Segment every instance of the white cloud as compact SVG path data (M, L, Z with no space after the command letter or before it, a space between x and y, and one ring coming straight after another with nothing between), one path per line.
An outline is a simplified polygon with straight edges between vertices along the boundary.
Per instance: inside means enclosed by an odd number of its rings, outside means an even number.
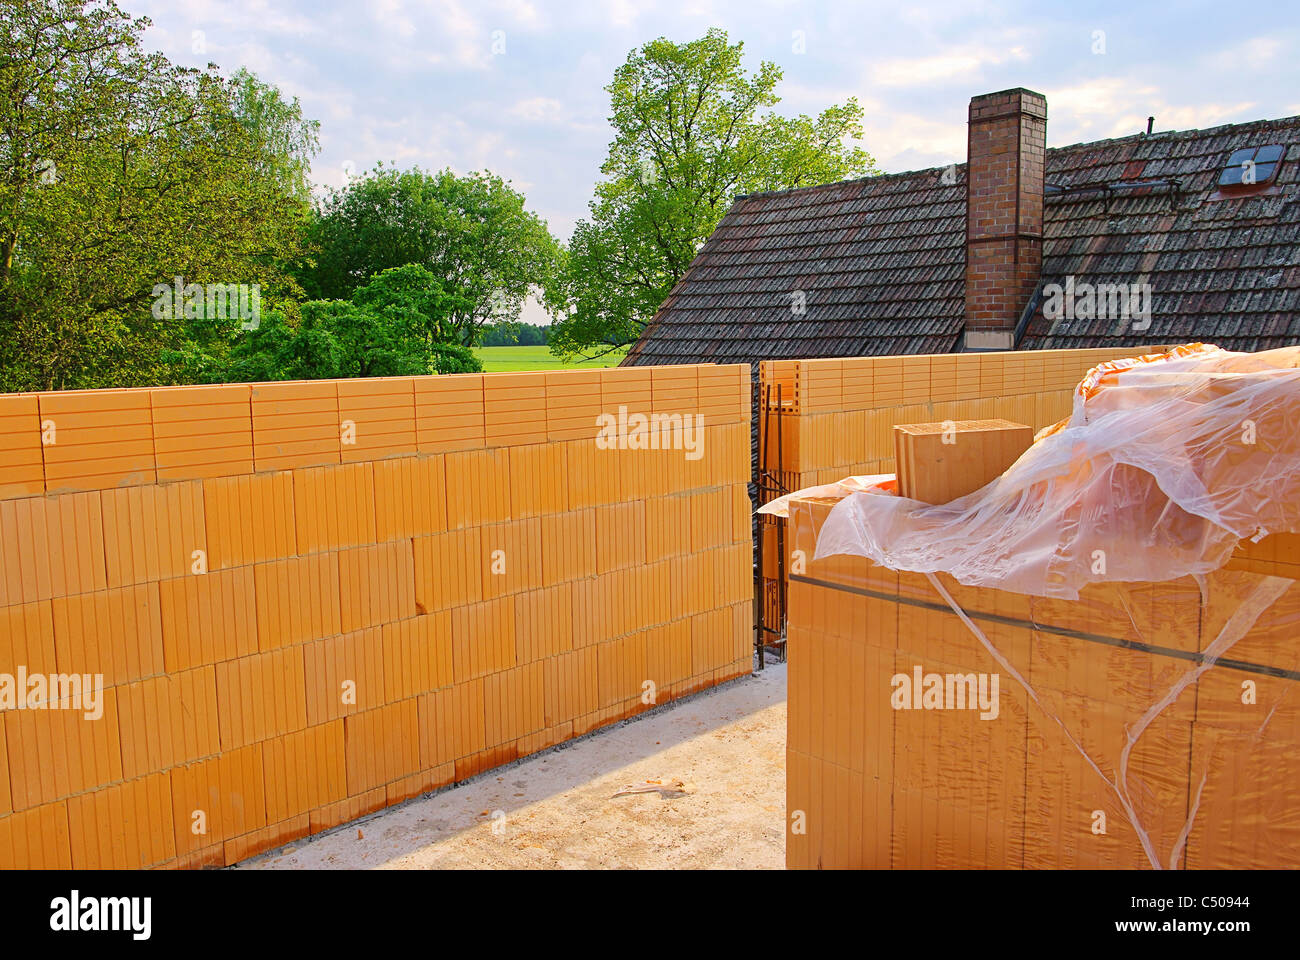
M415 23L407 14L402 0L369 0L373 16L382 29L398 37L409 38L415 35L417 31Z
M475 17L460 0L443 0L435 5L437 26L450 43L452 50L451 62L457 66L482 69L488 66L492 58L493 31L501 28L485 24Z
M1274 35L1267 35L1251 38L1214 53L1205 59L1207 64L1211 69L1226 71L1242 71L1244 67L1254 70L1273 63L1285 49L1286 45L1281 37Z
M263 44L255 42L244 42L232 48L235 61L238 65L246 68L264 78L270 78L276 71L278 58Z
M1012 61L1024 62L1029 58L1024 46L1016 46L1000 52L987 48L959 48L937 56L892 59L875 65L870 72L870 79L873 84L888 87L912 87L977 79L986 67L1001 66Z
M516 102L507 113L511 117L528 123L547 124L560 124L567 115L566 109L560 101L554 98L537 96Z
M900 172L958 162L964 162L966 154L966 131L964 123L951 124L912 114L895 113L890 115L869 116L864 123L864 146L875 158L882 169L888 172Z
M1258 108L1256 102L1244 101L1228 104L1212 102L1181 104L1168 102L1158 85L1139 83L1125 77L1106 77L1067 87L1044 90L1048 103L1048 138L1050 144L1059 145L1131 135L1145 130L1147 117L1155 116L1157 130L1176 130L1200 128L1253 119Z
M977 74L982 63L981 57L970 54L955 54L936 57L904 59L897 59L879 64L872 69L871 76L873 83L884 86L912 86L971 77Z
M512 24L522 29L535 30L541 25L542 21L535 5L529 0L502 0L502 11Z
M264 0L247 0L231 3L214 0L191 0L180 6L172 0L134 0L128 6L130 12L148 15L159 28L179 22L187 24L182 33L188 46L189 29L203 29L211 42L232 43L239 39L238 35L252 32L281 36L301 37L320 33L321 17L294 12L290 4L278 3L272 4Z

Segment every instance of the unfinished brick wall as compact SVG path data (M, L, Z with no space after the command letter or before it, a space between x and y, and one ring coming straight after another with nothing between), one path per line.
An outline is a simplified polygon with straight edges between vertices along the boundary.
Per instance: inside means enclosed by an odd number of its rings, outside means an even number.
M698 366L73 392L0 396L0 674L103 674L102 716L35 707L0 709L0 867L189 867L229 863L474 774L751 669L752 638L748 367ZM636 428L636 414L703 416L701 452L599 444L595 418L621 410Z
M972 98L969 109L965 297L965 323L968 346L1006 350L1014 347L1012 333L1037 284L1041 270L1042 252L1046 116L1046 101L1042 95L1019 88Z

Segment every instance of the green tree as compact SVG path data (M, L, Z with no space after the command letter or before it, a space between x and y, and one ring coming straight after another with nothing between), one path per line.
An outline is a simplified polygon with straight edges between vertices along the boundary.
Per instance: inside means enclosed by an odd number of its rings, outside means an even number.
M516 319L529 291L551 281L561 250L542 220L525 209L525 198L501 178L486 172L457 177L449 169L433 175L417 169L399 171L381 166L329 194L314 220L309 235L315 258L301 273L302 285L311 297L344 300L376 273L411 263L424 266L461 299L448 317L462 345L474 345L484 324Z
M304 203L283 187L286 167L277 165L272 124L262 128L238 112L251 87L223 79L213 65L203 71L179 67L140 46L148 18L131 19L110 0L8 0L0 26L0 389L10 390L165 383L217 364L238 328L239 318L157 316L152 309L155 287L181 275L187 283L258 284L269 307L296 288L280 265L297 255Z
M484 328L480 346L524 346L547 345L548 327L519 322L515 323L498 323Z
M845 142L862 136L862 111L855 99L827 108L817 117L784 118L772 112L782 71L772 62L761 62L753 75L742 64L743 43L729 44L726 32L711 28L703 38L680 45L660 37L631 53L608 87L615 135L587 219L576 224L563 269L546 291L546 303L557 318L550 331L551 350L565 357L585 351L600 353L635 340L738 195L821 184L879 172L869 154Z
M418 375L479 371L482 367L471 351L454 340L455 330L449 320L450 312L463 306L458 296L445 293L438 278L416 263L382 272L347 300L313 301L303 304L296 323L277 310L264 316L260 325L235 341L227 364L216 379L230 382Z
M394 325L400 325L421 348L428 349L439 343L456 342L457 332L453 318L471 308L472 304L459 291L451 292L445 290L440 279L420 264L408 264L379 272L364 286L354 292L351 299L356 304L382 316L391 317Z
M309 176L311 161L319 150L319 121L304 118L298 98L287 101L277 87L264 82L245 68L239 68L231 78L234 113L253 136L262 138L265 146L260 171L264 177L278 186L281 192L302 202L305 208L312 198L312 184Z
M521 346L543 346L547 345L549 332L548 327L530 324L520 324L520 328L517 341Z

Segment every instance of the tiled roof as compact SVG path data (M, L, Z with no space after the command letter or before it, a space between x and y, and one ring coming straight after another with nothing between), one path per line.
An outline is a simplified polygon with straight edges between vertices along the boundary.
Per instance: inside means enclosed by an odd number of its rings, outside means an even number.
M1113 321L1046 321L1038 309L1018 345L1026 349L1154 344L1191 340L1215 342L1226 348L1253 350L1300 342L1300 116L1203 130L1134 136L1047 150L1047 184L1068 187L1177 177L1176 195L1163 187L1050 195L1045 202L1043 281L1149 282L1153 291L1151 327L1137 334ZM959 346L964 306L965 164L949 176L940 168L742 197L731 207L624 363L753 362L763 359L950 352ZM1273 195L1212 201L1219 175L1232 149L1281 142L1289 148ZM802 291L804 313L797 313L796 291Z

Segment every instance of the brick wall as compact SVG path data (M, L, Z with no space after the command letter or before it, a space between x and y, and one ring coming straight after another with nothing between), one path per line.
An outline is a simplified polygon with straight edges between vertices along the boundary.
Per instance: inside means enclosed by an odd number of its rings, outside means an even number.
M699 366L50 393L0 398L0 674L102 674L101 716L66 709L0 708L0 868L191 867L232 862L469 776L752 669L752 624L748 367ZM703 416L701 457L679 449L602 448L595 417L626 413Z

